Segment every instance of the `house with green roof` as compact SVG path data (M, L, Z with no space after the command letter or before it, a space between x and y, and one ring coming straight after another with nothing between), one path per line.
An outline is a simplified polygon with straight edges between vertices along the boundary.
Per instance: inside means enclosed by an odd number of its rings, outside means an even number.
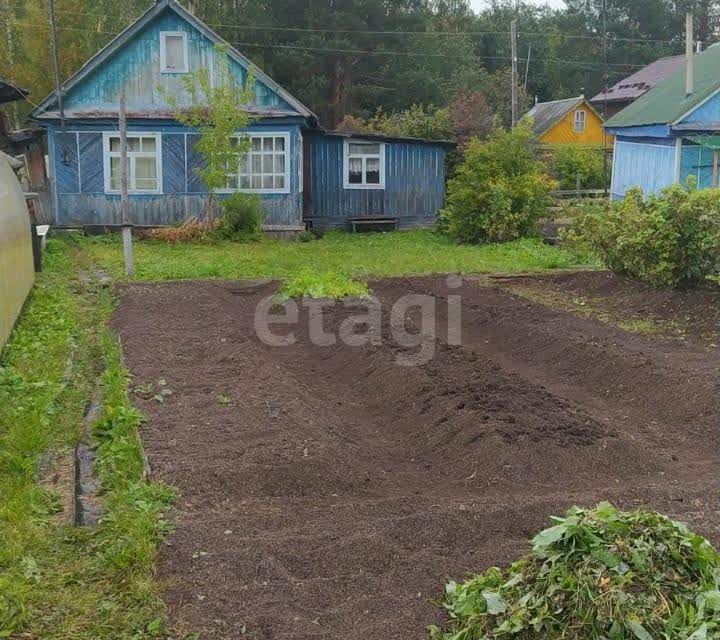
M685 184L691 176L695 176L699 189L718 187L720 140L720 45L714 45L701 54L693 57L694 68L692 88L688 93L687 68L680 69L605 123L606 130L615 136L611 193L614 199L623 198L629 189L640 186L646 194L656 193L672 184Z

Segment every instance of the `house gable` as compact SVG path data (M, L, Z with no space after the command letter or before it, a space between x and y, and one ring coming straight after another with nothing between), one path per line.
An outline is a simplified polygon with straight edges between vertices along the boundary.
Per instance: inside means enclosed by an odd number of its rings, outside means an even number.
M183 79L188 75L183 73L166 73L161 70L161 33L185 33L187 48L188 71L193 72L205 68L214 76L217 70L215 45L223 41L205 25L172 0L161 0L101 51L65 83L65 96L64 105L67 117L99 117L117 115L120 96L124 89L129 115L140 117L169 117L173 111L167 96L173 96L181 106L190 104L190 97L185 89ZM267 76L253 67L256 79L254 109L263 114L315 118L314 114ZM237 81L244 82L251 64L243 55L230 47L231 72ZM53 93L31 115L39 119L57 117L57 101Z
M547 129L539 138L540 142L546 144L579 144L594 145L603 143L603 120L586 100L572 107L554 124ZM575 119L577 111L584 111L585 127L583 132L575 132Z
M720 123L720 90L718 90L712 94L678 122L679 125L690 124L699 124Z

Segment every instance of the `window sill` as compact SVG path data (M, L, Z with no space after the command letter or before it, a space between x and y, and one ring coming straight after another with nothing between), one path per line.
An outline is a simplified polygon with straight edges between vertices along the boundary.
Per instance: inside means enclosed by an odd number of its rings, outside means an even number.
M377 191L385 190L385 185L381 184L371 184L367 185L355 184L344 184L343 187L346 190L379 190Z
M128 191L128 196L139 195L165 195L162 191L157 190L151 191L143 190L145 191ZM104 192L106 196L107 195L120 196L122 192L118 191L113 191L109 190Z
M214 191L215 194L220 195L230 195L238 193L264 195L288 195L291 193L289 189L281 190L270 189L266 190L258 189L252 190L254 189L220 189Z

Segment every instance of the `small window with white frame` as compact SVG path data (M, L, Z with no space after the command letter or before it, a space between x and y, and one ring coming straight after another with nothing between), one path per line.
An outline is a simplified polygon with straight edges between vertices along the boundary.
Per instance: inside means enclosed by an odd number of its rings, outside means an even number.
M149 133L129 133L127 137L127 167L128 193L146 194L162 193L161 178L161 134ZM121 157L120 134L106 133L103 140L104 144L104 157L105 191L109 193L120 193L121 187Z
M385 145L377 142L354 140L344 140L344 189L385 189Z
M187 34L184 32L160 32L160 67L161 73L187 73L189 70L188 57Z
M575 133L584 133L586 128L586 113L583 109L579 109L575 111L574 118L574 129Z
M265 134L248 136L250 147L246 153L238 154L237 166L228 167L226 186L223 191L230 192L240 191L255 193L289 193L290 187L290 179L289 134ZM236 145L240 144L241 137L234 139Z

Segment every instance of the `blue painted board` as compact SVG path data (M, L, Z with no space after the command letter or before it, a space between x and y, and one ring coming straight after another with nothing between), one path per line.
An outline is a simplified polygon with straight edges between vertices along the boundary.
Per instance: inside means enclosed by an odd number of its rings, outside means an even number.
M164 31L182 32L187 33L189 66L191 73L206 68L212 73L216 73L215 50L213 42L196 28L171 10L167 9L135 35L133 39L78 84L70 89L65 99L65 106L68 111L91 108L101 111L118 105L121 92L124 88L129 112L167 110L172 108L167 96L174 96L180 105L192 104L184 83L185 74L160 73L160 33ZM257 81L254 104L264 107L272 107L284 111L297 112L282 97L261 81ZM248 73L237 61L231 60L232 75L243 82Z
M343 170L344 137L328 135L308 137L309 143L311 182L310 206L307 217L317 226L345 226L349 217L395 217L414 224L429 224L435 221L437 213L443 204L445 188L445 150L443 146L405 141L385 141L386 180L384 189L344 189Z
M675 183L676 161L676 149L674 145L640 143L623 139L616 139L614 155L612 185L611 189L613 197L623 197L632 187L640 187L646 195L657 193L666 187Z

